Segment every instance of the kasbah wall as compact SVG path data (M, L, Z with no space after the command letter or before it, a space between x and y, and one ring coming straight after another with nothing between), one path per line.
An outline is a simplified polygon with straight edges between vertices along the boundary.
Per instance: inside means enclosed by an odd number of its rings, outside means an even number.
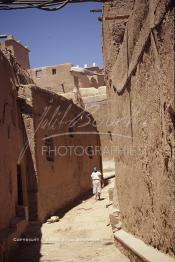
M174 68L174 1L156 1L150 0L138 1L118 1L109 2L104 4L103 15L103 49L105 65L105 76L107 84L108 108L111 116L115 117L119 124L111 128L111 132L121 134L127 136L122 138L114 136L112 142L121 150L114 155L116 167L116 179L114 205L120 207L122 222L124 229L147 243L160 250L171 255L175 255L175 105L174 101L175 95Z
M0 139L1 149L0 158L1 156L0 165L0 190L1 194L0 203L1 214L0 219L0 260L3 261L11 246L15 246L15 242L11 242L14 237L19 237L21 233L25 230L28 224L28 219L32 219L29 213L29 210L32 205L30 196L36 189L36 178L34 174L31 159L31 151L27 149L25 155L20 164L18 161L18 157L26 140L26 133L24 127L24 123L18 102L18 94L17 90L20 83L22 84L31 83L31 79L24 74L21 68L7 49L4 55L0 50L0 86L1 90L0 103L0 132L1 134Z
M34 142L37 174L38 180L38 212L39 220L43 221L49 216L54 214L58 209L63 208L74 200L90 191L91 189L91 180L90 175L94 166L96 166L101 169L101 161L100 152L97 154L93 154L93 149L100 149L100 139L93 118L90 113L87 112L78 107L72 102L63 97L46 90L40 88L33 85L22 87L19 96L25 98L25 106L23 106L23 114L31 118L28 109L30 106L32 110L32 118L30 124L33 120L35 135L34 139L31 143L31 146ZM26 126L27 132L30 132L31 124ZM31 135L28 139L32 139Z
M4 261L8 256L16 242L13 241L14 237L19 237L27 228L31 221L44 221L57 210L69 204L81 195L86 194L91 188L90 174L94 165L101 169L101 158L100 153L93 157L93 147L100 148L100 140L95 123L92 115L73 103L72 101L56 94L40 88L36 86L23 65L20 64L9 49L1 47L0 54L0 87L1 91L0 102L0 130L1 134L0 139L1 146L0 161L0 190L1 194L0 203L1 214L0 219L0 260ZM68 146L79 147L79 150L71 154L62 152L61 156L51 150L56 148L61 145ZM74 132L94 132L85 139L83 135L74 133ZM57 123L54 129L48 125L53 121ZM47 113L41 122L45 109L50 105ZM45 140L46 136L62 134ZM87 151L82 152L82 148Z

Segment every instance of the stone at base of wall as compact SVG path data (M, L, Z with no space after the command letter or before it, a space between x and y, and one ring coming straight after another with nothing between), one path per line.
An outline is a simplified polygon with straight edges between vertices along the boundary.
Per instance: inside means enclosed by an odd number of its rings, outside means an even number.
M118 241L126 248L139 258L140 258L140 261L155 262L161 262L159 261L166 262L174 262L175 260L175 258L167 255L148 245L147 245L141 240L137 238L123 230L120 230L114 233L114 235L115 239Z
M117 211L111 212L111 206L109 209L109 217L111 226L113 231L117 231L115 230L120 229L121 227L120 225L120 228L118 228L119 224L121 224L120 215L121 214Z

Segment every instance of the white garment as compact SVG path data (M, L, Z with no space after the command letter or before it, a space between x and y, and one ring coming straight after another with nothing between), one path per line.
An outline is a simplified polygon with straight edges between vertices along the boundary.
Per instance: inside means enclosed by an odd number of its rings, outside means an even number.
M93 180L93 194L101 193L101 181L96 179L97 180Z
M92 180L101 180L101 178L102 174L98 171L96 172L92 172L91 176Z

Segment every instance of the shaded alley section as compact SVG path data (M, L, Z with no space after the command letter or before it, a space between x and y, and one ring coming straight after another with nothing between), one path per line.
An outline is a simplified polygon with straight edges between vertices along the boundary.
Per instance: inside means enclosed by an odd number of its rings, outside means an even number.
M39 261L45 262L52 261L73 262L82 261L107 262L105 261L116 262L129 262L129 259L124 256L114 245L112 230L109 224L109 214L106 206L109 202L108 197L108 189L112 187L115 180L113 180L103 189L101 201L97 201L92 197L83 201L78 205L71 209L57 222L51 224L47 223L43 224L41 231L42 234L41 243L40 255L37 254L34 245L37 249L37 244L25 244L25 248L20 248L18 254L18 261L27 261L34 262L38 256Z

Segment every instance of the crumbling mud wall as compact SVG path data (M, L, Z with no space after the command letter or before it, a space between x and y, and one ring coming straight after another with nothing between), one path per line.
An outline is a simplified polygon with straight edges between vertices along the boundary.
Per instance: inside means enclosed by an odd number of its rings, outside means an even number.
M101 160L100 155L91 155L91 148L95 148L96 146L100 146L98 134L96 128L88 123L90 114L83 111L68 100L61 97L58 97L38 89L32 91L35 118L34 119L35 131L40 121L38 114L42 114L43 108L47 107L50 102L51 107L44 119L49 120L50 124L49 127L45 120L45 122L35 136L36 142L36 156L38 169L39 183L39 210L40 218L42 219L49 215L50 215L60 208L64 207L78 197L88 192L91 188L91 180L90 175L94 166L100 168ZM53 158L48 161L46 148L53 150ZM43 140L46 136L53 136L49 139ZM55 126L51 127L51 123L50 121L55 122ZM56 110L60 111L56 116Z
M105 84L104 78L104 74L103 70L96 66L91 67L85 68L95 73L92 76L88 75L80 75L80 74L78 75L77 84L79 88L87 88L92 87L97 88L101 86L104 86ZM74 78L75 80L77 79L75 78ZM75 83L76 85L76 80Z
M24 72L9 51L7 49L4 54L1 50L0 53L0 88L1 92L0 101L0 143L1 147L0 156L0 194L1 192L0 205L1 212L0 219L0 260L4 261L8 255L9 248L16 244L13 238L18 237L25 229L28 224L28 220L30 219L29 204L29 199L30 191L27 183L32 179L33 175L31 171L29 179L28 165L32 162L29 162L30 150L27 150L25 155L19 163L19 157L25 142L25 130L18 98L18 90L20 83L25 83L31 81ZM33 180L33 186L37 183Z
M111 132L118 135L113 136L113 143L118 149L114 154L116 166L116 178L115 193L114 204L120 207L123 228L159 250L171 255L175 255L175 154L175 99L174 64L174 5L173 1L148 1L135 1L133 6L131 1L112 1L104 4L103 21L103 48L104 56L108 98L108 108L111 115L115 116L116 124L111 127ZM121 15L125 15L126 9L130 16L121 19ZM107 17L113 17L113 19L104 19Z
M92 71L99 74L100 75L87 76L89 75L77 73L79 75L73 74L70 71L73 65L71 64L61 64L59 65L51 66L47 66L39 68L33 68L29 70L29 72L36 85L39 86L44 89L54 92L58 94L66 94L74 92L78 89L82 87L85 88L89 87L93 87L97 88L100 86L104 85L104 83L103 70L98 68L99 67L91 67L87 69L91 71Z
M14 39L12 35L10 35L4 40L6 41L0 42L0 48L4 50L7 49L11 52L11 55L15 57L16 60L20 65L23 69L27 69L30 68L29 55L29 49L25 46L15 39Z
M40 221L44 221L49 216L53 214L61 208L63 208L82 195L88 193L91 189L91 179L90 175L94 166L101 168L100 143L99 136L95 125L94 120L90 114L74 104L72 101L56 94L32 85L27 86L21 91L26 99L26 108L31 105L32 111L32 116L34 128L34 140L31 141L32 147L35 148L35 154L38 183L38 216Z
M36 85L44 89L57 93L65 93L72 91L74 84L74 80L73 76L69 72L72 66L71 64L64 64L60 65L52 66L30 69L29 72Z
M0 53L0 67L1 89L0 105L1 119L1 127L0 125L1 133L0 140L1 148L0 155L1 153L0 176L0 188L1 195L0 202L1 210L3 210L0 217L0 230L8 227L11 220L15 215L15 204L17 197L16 173L17 165L17 153L19 150L16 140L18 141L19 137L19 130L18 121L17 114L18 116L18 111L16 103L17 93L16 87L14 82L9 80L13 79L13 72L8 61L1 51ZM11 150L11 146L13 146L13 151ZM6 199L6 201L3 200Z

